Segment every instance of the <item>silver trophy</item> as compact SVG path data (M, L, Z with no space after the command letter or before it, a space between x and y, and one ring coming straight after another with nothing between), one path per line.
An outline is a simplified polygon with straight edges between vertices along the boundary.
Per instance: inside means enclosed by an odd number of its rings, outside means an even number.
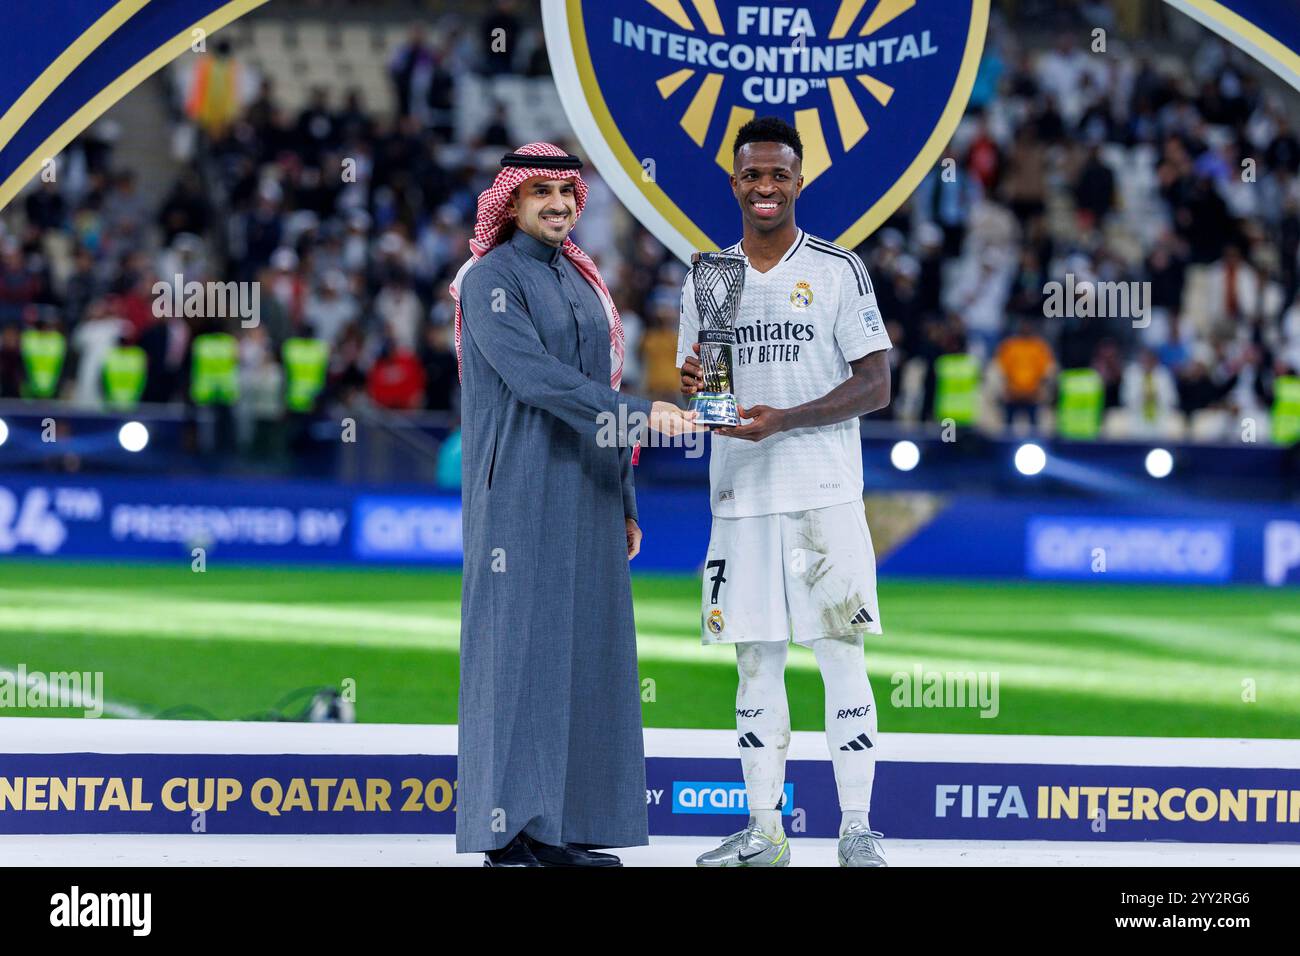
M733 427L741 424L734 392L733 347L736 343L735 324L744 283L747 260L743 255L720 253L697 253L692 259L695 303L700 322L698 337L703 381L701 389L690 398L689 408L698 412L697 423L709 426Z

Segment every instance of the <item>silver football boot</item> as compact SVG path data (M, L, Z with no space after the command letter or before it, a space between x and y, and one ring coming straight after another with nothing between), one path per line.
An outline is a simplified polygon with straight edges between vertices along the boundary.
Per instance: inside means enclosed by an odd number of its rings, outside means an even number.
M790 857L788 838L783 834L780 842L775 842L766 835L751 816L748 826L743 830L730 836L717 848L697 857L697 867L740 867L745 866L768 867L784 867L789 865Z
M852 823L838 842L838 859L840 867L887 867L888 865L876 840L883 838L883 834L871 830L859 823Z

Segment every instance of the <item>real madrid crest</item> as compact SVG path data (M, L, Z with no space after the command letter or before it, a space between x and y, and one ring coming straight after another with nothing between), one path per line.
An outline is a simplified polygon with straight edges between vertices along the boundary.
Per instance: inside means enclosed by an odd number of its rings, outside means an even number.
M798 281L789 297L793 308L797 310L807 309L811 304L813 300L813 292L809 283L805 281Z
M707 625L709 630L715 634L720 634L723 630L725 625L723 615L720 609L714 608L708 616Z

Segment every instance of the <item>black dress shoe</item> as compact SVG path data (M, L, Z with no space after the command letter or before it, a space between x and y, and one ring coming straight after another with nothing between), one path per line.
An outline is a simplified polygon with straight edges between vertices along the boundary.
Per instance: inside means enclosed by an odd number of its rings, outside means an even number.
M541 866L556 867L622 867L620 859L612 854L584 849L572 844L554 846L541 843L531 838L525 837L535 858Z
M540 867L544 865L533 854L529 841L522 834L516 836L511 842L501 849L489 851L485 854L484 867Z

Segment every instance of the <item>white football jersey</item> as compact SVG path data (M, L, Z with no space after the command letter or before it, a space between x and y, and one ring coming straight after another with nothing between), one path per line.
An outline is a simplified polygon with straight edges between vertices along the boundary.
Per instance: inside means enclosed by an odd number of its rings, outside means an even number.
M852 375L849 362L892 347L865 267L856 254L799 230L789 252L765 274L748 267L736 321L737 342L733 355L733 385L739 405L790 408L821 398ZM831 425L786 431L755 442L713 434L710 468L712 514L729 518L802 511L862 500L863 480L859 425L856 419ZM682 293L677 361L680 369L696 341L699 327L692 275L688 275ZM743 254L740 242L724 252Z

